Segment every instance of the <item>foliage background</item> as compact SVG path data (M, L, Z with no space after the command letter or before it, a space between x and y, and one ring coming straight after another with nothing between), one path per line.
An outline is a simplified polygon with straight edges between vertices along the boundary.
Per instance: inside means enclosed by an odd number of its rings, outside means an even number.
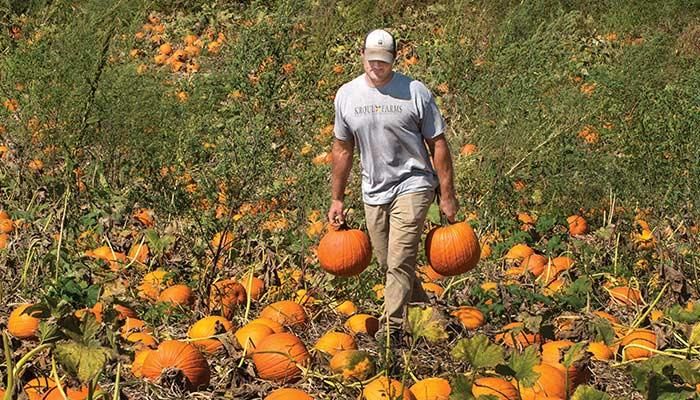
M329 138L313 139L332 119L332 97L339 85L362 72L356 52L364 33L375 26L389 27L399 37L403 52L396 68L424 81L433 90L450 125L449 137L455 152L465 143L476 143L479 153L458 165L459 193L467 210L498 214L523 206L514 202L513 180L524 181L527 206L568 212L600 205L612 192L627 205L693 211L698 187L698 76L698 2L677 1L649 2L494 1L400 2L380 5L366 1L145 2L127 0L115 2L90 1L72 2L57 1L5 2L2 19L6 33L12 25L22 26L23 41L3 35L1 97L18 99L22 110L13 118L4 110L5 139L16 148L19 159L33 159L41 149L31 139L30 117L41 120L41 144L56 146L50 161L57 165L51 195L58 195L73 179L73 168L78 165L90 179L89 187L122 193L133 201L158 203L177 213L185 208L171 181L156 179L161 166L172 165L180 172L189 171L206 192L220 181L230 182L243 202L253 196L275 196L284 192L305 206L323 208L327 199L327 168L309 168L309 159L298 153L304 143L312 143L316 153L327 149ZM138 45L133 37L150 11L182 14L169 25L164 39L173 41L211 25L230 37L220 54L202 59L202 72L183 77L155 67L140 76L127 52ZM589 145L576 135L586 124L598 132L599 141ZM17 197L10 182L32 177L4 176L5 202ZM169 94L178 89L187 91L190 100L181 105ZM271 56L255 84L247 76ZM242 101L230 102L226 96L236 89L243 93ZM298 178L292 186L282 182L294 172ZM282 65L292 63L294 72L284 75ZM595 84L589 95L581 92L584 84ZM413 55L419 60L413 66L404 61ZM345 69L339 75L332 71L337 64ZM26 86L22 93L15 90L16 82ZM216 146L203 150L205 141Z

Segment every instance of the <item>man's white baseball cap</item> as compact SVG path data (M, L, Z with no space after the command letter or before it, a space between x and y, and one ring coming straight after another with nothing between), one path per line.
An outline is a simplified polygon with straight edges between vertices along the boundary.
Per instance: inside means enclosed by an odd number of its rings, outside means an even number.
M382 61L391 64L394 62L396 51L396 44L392 35L386 31L381 29L377 29L372 31L366 36L364 44L364 56L367 61Z

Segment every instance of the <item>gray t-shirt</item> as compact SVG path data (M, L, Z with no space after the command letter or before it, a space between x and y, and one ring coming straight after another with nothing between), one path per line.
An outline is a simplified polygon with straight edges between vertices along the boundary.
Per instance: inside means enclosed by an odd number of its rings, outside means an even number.
M432 95L427 87L421 82L408 77L395 71L390 82L379 88L373 88L368 85L364 74L345 84L339 89L335 98L335 121L334 134L337 139L345 141L354 141L359 149L362 171L362 183L363 201L369 205L389 204L398 195L406 193L433 190L437 187L437 176L432 166L424 139L431 139L443 134L445 125Z

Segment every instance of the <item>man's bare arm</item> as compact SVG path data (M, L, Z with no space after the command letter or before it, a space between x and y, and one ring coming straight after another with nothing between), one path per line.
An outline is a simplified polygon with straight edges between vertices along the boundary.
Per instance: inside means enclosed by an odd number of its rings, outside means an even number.
M339 225L344 222L343 209L345 190L352 166L353 159L354 145L354 141L343 141L335 138L332 148L332 162L331 185L331 191L332 199L328 214L328 219L331 224L335 225Z
M440 208L450 222L455 222L457 212L459 207L454 186L454 175L452 159L448 143L444 135L440 135L437 137L426 141L433 157L433 164L438 176L439 184Z

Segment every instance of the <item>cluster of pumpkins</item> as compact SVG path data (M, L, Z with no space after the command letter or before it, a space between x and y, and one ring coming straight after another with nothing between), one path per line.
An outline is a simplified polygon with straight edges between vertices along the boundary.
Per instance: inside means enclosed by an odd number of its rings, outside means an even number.
M217 54L225 42L225 36L222 32L216 33L212 30L208 30L202 37L191 34L185 35L181 43L173 43L166 40L167 36L164 25L158 16L151 15L140 31L136 32L135 39L156 48L156 53L153 57L153 62L159 66L169 66L172 72L194 73L199 71L200 65L197 59L205 48L208 54ZM134 48L130 52L131 57L137 58L148 51L138 48ZM143 73L147 68L145 64L141 64L138 68L138 73Z
M110 305L123 322L120 329L121 337L134 345L135 351L131 370L134 376L160 382L166 371L178 370L185 377L187 391L207 388L212 374L205 355L216 354L224 345L223 337L233 330L231 319L234 310L250 296L251 300L259 299L264 290L264 281L251 275L241 279L245 286L231 278L215 282L210 290L209 309L221 315L209 315L191 325L186 339L158 341L149 327L128 307L117 304ZM260 315L235 331L233 345L243 351L244 356L252 360L259 378L275 382L287 382L298 378L310 362L310 353L300 338L291 331L308 323L308 317L303 305L295 301L283 300L268 305L261 310ZM325 269L337 275L358 274L367 267L371 258L371 251L367 235L358 230L340 229L329 231L319 247L319 259ZM358 349L353 335L344 332L328 331L314 345L315 350L328 355L330 370L346 379L368 379L374 372L374 363L368 353ZM186 284L173 284L165 270L157 269L145 275L138 287L138 295L145 300L170 303L174 306L187 307L193 305L194 293ZM128 254L117 252L107 245L85 252L86 256L101 260L114 271L129 263L144 262L148 255L148 246L143 242L134 244ZM18 339L35 340L41 316L26 310L33 304L21 304L14 309L8 320L8 332ZM348 316L345 326L352 334L373 334L378 330L379 320L371 315L358 313L351 301L337 306L337 311ZM379 379L365 388L366 398L374 387L380 391L396 386L396 381ZM56 384L48 381L40 388L30 381L25 388L25 392L49 393L54 391ZM86 312L91 312L99 322L106 306L99 302L93 307L76 313L79 317ZM268 399L285 398L300 389L282 388L269 394ZM230 245L233 238L219 233L211 242L217 247ZM333 248L332 253L324 253L329 242ZM471 259L478 260L478 246ZM432 253L440 255L439 250Z
M236 309L246 302L260 299L265 289L263 281L249 273L239 280L223 279L212 284L208 305L213 314L200 319L189 328L186 339L158 341L152 332L133 310L118 304L110 304L123 322L120 331L122 338L134 345L135 351L131 371L134 376L161 383L177 370L184 381L186 390L200 390L209 386L212 372L206 357L218 352L225 346L231 345L252 361L258 377L282 386L301 377L311 362L311 352L293 330L302 329L309 320L303 301L281 300L265 306L256 318L235 330L231 320ZM533 398L544 395L563 398L587 378L585 371L573 365L569 367L562 366L562 355L575 344L567 340L544 342L538 334L526 332L521 322L505 325L494 341L509 347L523 347L538 343L542 349L542 362L534 368L541 375L533 388L525 388L499 376L484 376L474 379L472 393L476 396L490 394L502 399ZM358 349L354 334L374 335L380 322L371 315L359 313L352 302L346 301L336 307L336 312L347 317L345 327L347 332L328 331L319 338L311 350L326 354L329 370L344 380L368 380L375 372L375 365L369 353ZM480 257L479 242L469 223L463 222L432 229L427 235L425 244L431 272L444 276L453 276L474 269ZM321 267L329 273L340 276L359 275L368 265L372 256L369 240L364 232L343 226L328 231L320 241L317 251ZM656 346L656 335L650 329L625 329L615 317L602 311L594 314L611 322L619 338L615 349L598 341L588 344L586 349L595 359L610 360L621 348L624 360L649 357ZM432 377L421 380L409 387L395 379L380 375L363 387L363 398L370 400L377 398L434 399L449 398L450 383L444 378ZM185 284L173 284L165 270L157 269L145 275L138 287L138 295L145 300L187 307L194 303L194 292ZM564 270L571 268L572 260L545 263L523 245L515 245L505 257L520 262L519 269L540 276L551 268ZM8 332L19 339L36 339L40 318L26 311L32 304L22 304L15 308L8 320ZM87 256L103 260L112 270L131 262L143 262L149 250L143 242L134 244L128 255L116 252L105 246L86 252ZM644 304L639 290L624 286L607 288L612 300L618 304L627 306ZM451 313L468 329L475 329L484 324L484 315L475 307L462 306ZM269 393L265 399L313 399L299 388L283 387ZM47 381L42 384L33 380L25 385L25 393L51 393L57 384ZM227 249L233 241L232 235L219 232L212 240L212 247ZM89 311L100 321L105 305L98 303L89 310L79 310L78 315ZM78 394L86 388L66 388Z

